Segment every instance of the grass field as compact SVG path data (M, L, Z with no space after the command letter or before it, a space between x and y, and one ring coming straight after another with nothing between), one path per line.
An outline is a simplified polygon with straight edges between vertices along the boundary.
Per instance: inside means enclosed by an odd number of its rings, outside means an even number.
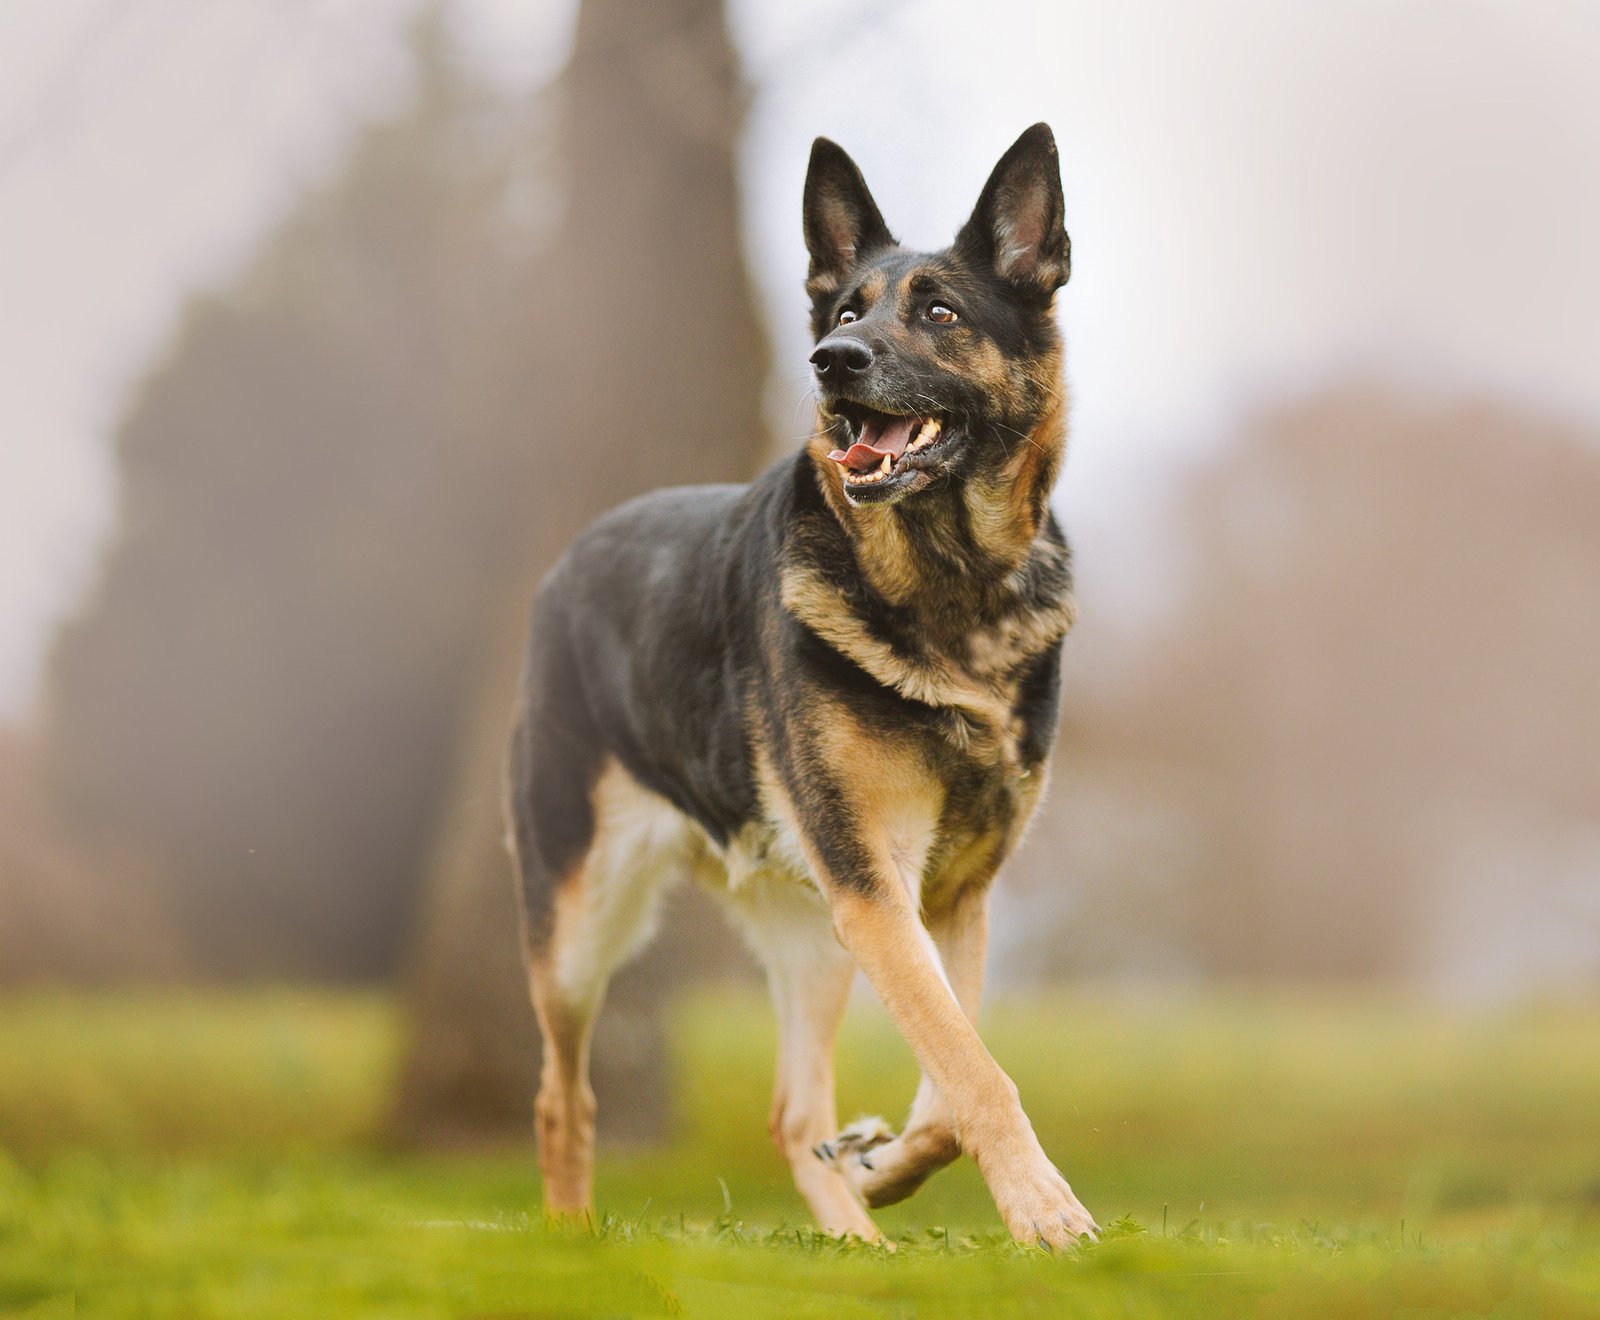
M539 1220L531 1152L425 1157L386 1149L381 1136L398 1032L390 1005L377 997L281 991L221 996L29 996L0 999L0 1316L215 1317L1134 1317L1600 1317L1600 1009L1546 1008L1490 1018L1455 1017L1379 999L1212 998L1180 1005L1066 997L998 1005L985 1033L1019 1085L1045 1143L1108 1232L1100 1245L1056 1256L1009 1245L970 1163L956 1166L881 1220L898 1250L829 1243L811 1234L764 1130L772 1033L762 1001L742 989L686 1003L676 1023L678 1137L662 1151L602 1152L596 1232L549 1229ZM903 1111L915 1079L910 1057L873 1006L853 1008L841 1049L841 1113Z

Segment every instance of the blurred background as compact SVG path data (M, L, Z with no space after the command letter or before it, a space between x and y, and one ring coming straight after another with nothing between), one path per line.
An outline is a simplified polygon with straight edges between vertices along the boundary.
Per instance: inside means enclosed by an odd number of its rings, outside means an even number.
M746 478L799 443L810 425L799 201L810 139L827 133L854 153L901 239L929 248L949 241L998 155L1028 123L1049 119L1060 143L1075 275L1061 298L1075 413L1058 504L1077 551L1081 621L1067 644L1065 724L1049 803L996 894L993 985L1020 994L1060 981L1173 998L1227 985L1356 986L1473 1009L1600 992L1600 662L1600 10L1579 0L1124 3L632 0L6 0L0 34L0 986L378 985L401 1005L393 1129L421 1141L524 1130L537 1057L499 828L499 759L531 588L568 538L599 510L657 484ZM646 960L620 979L596 1044L604 1124L635 1136L662 1131L663 986L753 973L699 898L683 895Z

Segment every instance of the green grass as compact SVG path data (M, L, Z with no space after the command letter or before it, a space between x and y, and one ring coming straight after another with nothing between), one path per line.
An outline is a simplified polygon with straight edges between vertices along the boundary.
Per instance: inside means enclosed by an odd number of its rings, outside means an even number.
M1546 1008L1490 1018L1458 1017L1381 999L1266 996L1138 1003L1077 995L999 1005L985 1032L1020 1087L1045 1144L1109 1231L1100 1245L1054 1257L1008 1244L970 1163L943 1173L910 1202L878 1216L898 1250L831 1243L811 1233L764 1131L773 1033L761 1000L739 989L685 1004L676 1030L678 1136L660 1151L602 1151L596 1232L550 1229L539 1220L531 1151L429 1157L386 1149L381 1136L398 1035L390 1004L374 996L263 992L233 995L25 996L0 999L0 1316L227 1317L915 1316L920 1317L1600 1317L1600 1008ZM877 1010L854 1009L841 1047L842 1113L903 1111L915 1079L910 1057Z

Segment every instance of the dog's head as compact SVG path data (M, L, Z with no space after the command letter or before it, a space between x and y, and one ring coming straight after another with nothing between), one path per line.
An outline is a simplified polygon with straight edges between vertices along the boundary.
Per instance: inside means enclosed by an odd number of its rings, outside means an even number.
M811 357L826 445L851 504L880 504L906 499L944 479L999 481L1008 475L1020 448L1060 445L1060 342L1053 314L1053 293L1069 279L1070 259L1056 145L1047 124L1028 129L1000 160L953 245L934 254L906 250L890 234L857 166L837 143L818 137L813 147L803 196L815 349Z

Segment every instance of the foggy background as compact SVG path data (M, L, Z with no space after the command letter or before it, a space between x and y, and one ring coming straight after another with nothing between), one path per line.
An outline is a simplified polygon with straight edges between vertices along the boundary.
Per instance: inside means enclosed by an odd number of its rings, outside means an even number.
M529 593L556 552L595 512L656 484L747 478L809 429L799 197L811 137L827 133L856 155L894 232L916 246L948 242L999 154L1029 122L1049 119L1060 143L1075 275L1060 299L1075 410L1058 504L1077 553L1081 622L1067 643L1065 724L1050 799L996 894L993 982L1005 988L1061 977L1172 989L1239 980L1373 982L1475 1004L1600 989L1600 180L1600 10L1563 3L931 3L321 0L215 6L188 0L9 0L0 31L0 984L256 979L394 983L410 1006L413 1036L401 1114L417 1131L522 1119L536 1051L517 961L509 871L499 844L497 771ZM620 980L596 1049L613 1086L660 1065L657 984L744 963L688 895L644 965Z

